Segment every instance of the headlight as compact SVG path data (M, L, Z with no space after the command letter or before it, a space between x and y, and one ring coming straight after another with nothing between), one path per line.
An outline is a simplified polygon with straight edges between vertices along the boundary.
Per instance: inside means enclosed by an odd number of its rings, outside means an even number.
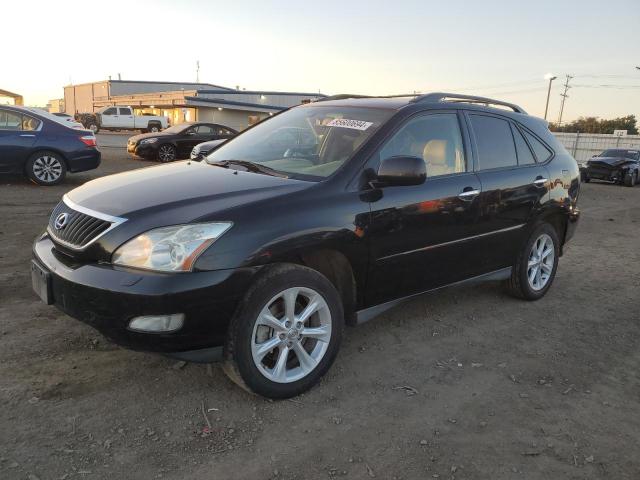
M200 254L218 238L224 234L233 224L229 222L217 222L165 227L151 230L132 239L117 249L112 257L112 263L119 265L160 271L177 272L191 271L194 264Z
M139 142L141 144L150 144L155 143L159 140L156 138L147 138L149 139L144 139Z

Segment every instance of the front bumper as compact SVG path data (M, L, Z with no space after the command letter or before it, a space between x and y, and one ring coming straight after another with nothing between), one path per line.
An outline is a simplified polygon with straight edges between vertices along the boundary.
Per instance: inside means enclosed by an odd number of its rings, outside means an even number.
M155 144L131 144L127 143L127 152L133 155L144 158L157 158L157 152Z
M228 326L240 300L248 288L258 268L181 273L176 274L149 272L96 263L79 265L56 250L50 238L46 235L36 241L33 248L33 260L50 274L51 302L63 312L95 328L115 343L134 350L147 351L187 356L193 351L222 346L225 342ZM142 333L128 330L128 324L133 317L148 315L185 313L184 327L172 333Z

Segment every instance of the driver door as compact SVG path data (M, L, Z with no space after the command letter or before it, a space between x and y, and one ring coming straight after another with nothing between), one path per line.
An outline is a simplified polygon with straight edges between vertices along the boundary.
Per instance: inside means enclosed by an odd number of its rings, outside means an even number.
M370 262L366 304L374 305L449 284L481 273L480 259L483 254L474 237L479 231L480 206L477 198L481 191L481 184L473 170L468 141L464 140L460 113L449 111L416 115L405 122L370 160L370 168L376 171L380 161L391 156L415 156L423 159L426 163L427 179L422 185L382 187L378 198L371 202L371 222L369 230Z

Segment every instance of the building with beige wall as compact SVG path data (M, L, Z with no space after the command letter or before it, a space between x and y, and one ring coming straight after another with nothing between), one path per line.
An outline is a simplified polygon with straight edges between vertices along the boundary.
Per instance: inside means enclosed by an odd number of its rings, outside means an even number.
M114 80L108 80L86 84L65 86L65 111L70 114L94 112L105 106L120 105L131 106L138 114L149 113L170 117L171 125L191 121L203 121L219 123L240 130L244 129L262 119L293 106L314 101L325 96L319 93L313 93L239 90L211 84Z

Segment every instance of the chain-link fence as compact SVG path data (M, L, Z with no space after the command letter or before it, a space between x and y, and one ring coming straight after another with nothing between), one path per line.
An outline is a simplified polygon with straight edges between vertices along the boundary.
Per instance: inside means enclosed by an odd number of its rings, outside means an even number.
M587 160L593 156L598 154L604 150L610 148L619 148L636 149L640 150L640 135L616 136L612 134L593 134L571 133L565 133L553 132L556 137L578 162L582 162Z

